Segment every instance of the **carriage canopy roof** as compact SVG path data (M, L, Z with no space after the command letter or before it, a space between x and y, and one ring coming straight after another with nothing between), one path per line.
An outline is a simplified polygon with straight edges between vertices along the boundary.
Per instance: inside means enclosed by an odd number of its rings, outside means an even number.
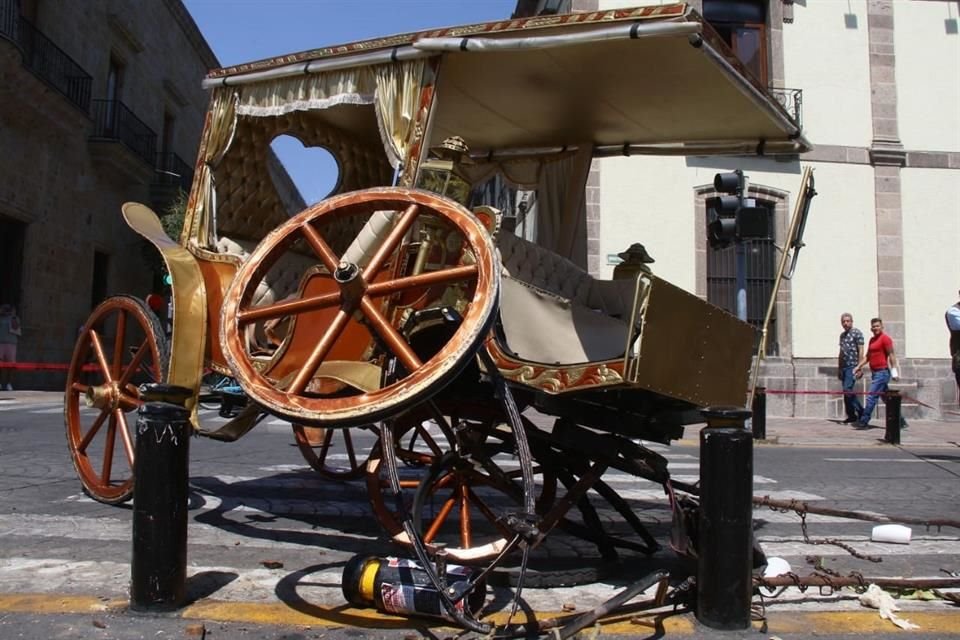
M794 119L743 68L708 24L694 11L682 4L513 20L434 30L308 51L213 71L204 82L206 87L255 84L265 86L278 79L423 58L440 58L431 138L437 141L453 135L461 136L474 153L510 149L531 149L592 143L596 156L617 153L710 154L796 154L811 148Z

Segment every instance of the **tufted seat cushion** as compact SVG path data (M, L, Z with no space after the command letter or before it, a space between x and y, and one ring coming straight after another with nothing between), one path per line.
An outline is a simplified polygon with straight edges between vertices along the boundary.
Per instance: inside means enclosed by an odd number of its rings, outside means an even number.
M251 302L253 306L272 303L287 297L295 293L306 270L317 263L314 259L288 251L284 253L278 262L272 267L258 287ZM246 260L256 247L258 242L221 236L217 241L216 248L218 253L236 256L242 261Z
M508 233L500 233L497 239L504 271L501 305L501 319L508 349L524 360L551 365L579 364L620 358L624 355L629 332L628 322L638 281L631 279L606 281L595 279L574 263L545 248Z

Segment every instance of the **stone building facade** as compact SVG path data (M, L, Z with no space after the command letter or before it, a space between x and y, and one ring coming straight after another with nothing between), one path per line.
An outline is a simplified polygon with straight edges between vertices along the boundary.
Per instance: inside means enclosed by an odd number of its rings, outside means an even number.
M180 0L131 3L123 0L0 0L0 174L0 301L16 303L24 328L18 352L19 361L61 365L69 361L77 332L94 305L108 296L122 293L145 297L155 286L155 274L146 266L142 241L124 224L119 207L126 201L144 202L161 212L182 188L188 191L208 98L200 80L218 62ZM16 385L31 388L59 388L64 374L49 369L17 372Z
M794 109L815 149L797 158L716 157L597 160L588 185L588 259L591 272L609 278L618 252L636 240L644 243L656 260L656 273L702 297L732 310L734 301L722 299L714 283L731 273L717 273L719 262L705 240L705 198L713 194L713 174L741 167L751 177L751 193L771 207L773 236L766 262L774 260L793 210L803 168L813 166L817 189L795 277L784 283L777 298L772 346L760 370L760 383L775 392L767 397L771 415L843 418L836 366L840 314L849 311L868 338L870 317L880 316L895 342L902 369L900 382L906 415L951 419L958 415L957 390L950 368L943 314L960 289L960 40L956 1L921 0L689 0L726 38L739 34L733 48L764 83L783 96L789 112ZM671 3L667 0L573 0L577 11ZM762 317L767 301L761 295L751 299L751 320Z

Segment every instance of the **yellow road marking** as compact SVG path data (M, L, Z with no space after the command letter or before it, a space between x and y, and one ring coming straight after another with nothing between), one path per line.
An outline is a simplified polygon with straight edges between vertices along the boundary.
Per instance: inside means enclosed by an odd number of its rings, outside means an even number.
M301 625L317 627L339 627L375 629L438 628L450 626L442 621L425 618L408 618L381 613L372 609L358 609L348 605L324 606L302 601L289 603L271 602L229 602L205 600L184 607L177 615L184 619L276 625ZM826 611L768 611L768 633L772 635L800 632L813 635L836 636L846 634L894 633L899 630L890 622L880 618L876 610ZM46 614L123 613L128 605L127 599L106 599L90 596L54 594L0 594L0 612ZM627 614L605 618L602 625L603 633L636 637L656 630L663 634L687 635L703 629L689 612L674 615L647 616ZM898 614L918 625L923 633L960 638L960 610L906 611ZM560 623L583 612L536 612L537 620L554 618ZM484 619L502 625L507 619L507 612L498 612ZM514 617L513 623L524 623L528 619L521 613Z

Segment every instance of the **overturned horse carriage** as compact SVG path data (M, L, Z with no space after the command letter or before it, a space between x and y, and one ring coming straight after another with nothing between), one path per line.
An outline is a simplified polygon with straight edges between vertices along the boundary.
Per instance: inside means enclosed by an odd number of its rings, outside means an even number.
M204 83L212 92L181 238L168 238L154 212L132 202L122 208L128 225L158 248L172 277L173 329L170 339L144 303L127 295L110 298L93 311L78 340L68 375L65 407L68 445L84 489L97 500L114 503L131 497L134 462L131 412L143 403L137 385L154 380L186 388L196 434L228 441L244 436L266 414L289 420L309 462L331 477L366 477L376 517L395 541L409 548L439 586L447 561L482 566L478 580L516 551L526 555L558 527L591 542L608 559L622 547L652 554L660 545L602 475L611 467L658 483L674 496L666 460L642 443L677 440L705 406L744 405L755 333L749 325L643 269L609 281L587 273L586 184L592 159L618 155L796 154L809 147L794 120L754 81L701 17L683 4L508 21L423 32L303 52L211 72ZM333 195L307 207L292 190L269 145L280 134L326 149L338 160L339 180ZM235 378L250 401L238 416L216 430L205 428L196 410L203 371L210 369ZM487 629L461 604L477 583L470 580L442 599L445 612L470 629ZM631 525L633 536L608 534L586 496L598 494ZM327 452L336 446L347 453L347 470L329 467ZM369 451L358 451L353 435L365 430L377 436ZM509 510L488 503L479 487L502 495Z

